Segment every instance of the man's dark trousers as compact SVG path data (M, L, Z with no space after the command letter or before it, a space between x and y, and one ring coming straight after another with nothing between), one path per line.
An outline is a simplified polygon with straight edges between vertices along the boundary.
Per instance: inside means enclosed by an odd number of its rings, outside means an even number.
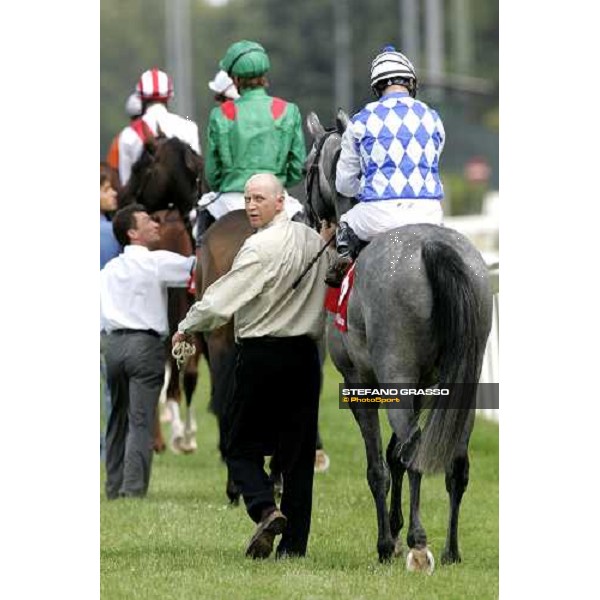
M147 493L152 463L155 414L164 378L165 352L164 342L154 333L122 330L107 334L105 353L108 384L111 392L112 408L107 428L106 441L106 494L109 499L125 496L141 497Z
M227 463L235 483L241 489L249 516L258 524L264 511L275 506L272 483L264 469L264 457L275 453L283 475L283 493L280 509L289 521L276 552L303 556L306 551L311 522L312 494L320 383L320 363L315 342L306 336L286 338L251 338L240 341L236 365L233 397L226 420L229 429Z

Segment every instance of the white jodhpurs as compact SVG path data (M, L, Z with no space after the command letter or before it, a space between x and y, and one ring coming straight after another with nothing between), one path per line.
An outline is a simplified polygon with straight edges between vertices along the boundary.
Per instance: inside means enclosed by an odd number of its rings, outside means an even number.
M404 225L424 223L443 225L443 213L440 201L419 199L420 200L387 200L367 202L360 202L342 216L339 220L346 222L360 239L366 242L370 241L378 234Z
M210 192L203 195L198 204L199 207L205 207L217 221L226 214L234 210L245 209L244 195L240 192L228 192L219 194L215 192ZM295 198L289 195L286 190L285 194L284 207L289 218L304 210L302 204Z

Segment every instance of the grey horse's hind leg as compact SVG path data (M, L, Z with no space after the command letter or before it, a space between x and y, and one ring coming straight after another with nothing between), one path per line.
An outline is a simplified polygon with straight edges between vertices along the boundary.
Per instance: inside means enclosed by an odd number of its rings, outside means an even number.
M402 481L414 449L413 440L418 440L418 428L415 421L412 405L402 408L387 410L388 419L394 433L390 440L386 455L392 478L390 508L390 524L391 532L395 542L395 554L400 556L402 544L399 534L404 524L404 519L402 514L401 501ZM406 402L412 402L411 398Z
M420 519L420 496L421 474L410 467L414 455L417 449L420 433L414 408L414 398L409 396L403 399L404 408L393 408L388 410L388 419L396 437L396 447L391 453L388 447L388 461L392 474L392 497L390 505L390 514L392 535L397 539L396 545L398 549L401 543L398 535L403 523L400 502L402 477L405 471L408 471L410 491L410 502L409 525L407 536L407 543L410 548L423 549L427 544L427 536ZM397 484L394 478L398 479Z
M386 457L391 476L391 492L390 507L389 511L390 515L390 530L395 544L394 553L397 557L402 555L402 543L399 535L404 523L401 502L402 482L405 471L405 467L400 459L400 445L397 435L393 433L387 448Z
M353 408L352 412L360 428L364 440L367 458L367 478L375 503L377 513L378 533L378 541L377 545L380 562L390 560L393 554L395 544L390 531L390 523L386 500L390 485L389 471L383 457L379 418L379 413L377 409L367 408L359 409Z
M462 497L467 487L469 478L469 468L468 445L474 422L474 412L472 412L469 420L466 425L464 433L445 477L446 488L449 495L450 506L446 545L441 557L442 564L451 564L461 562L461 557L458 545L458 529L459 511Z
M410 491L410 512L409 527L407 537L407 543L410 548L415 548L420 549L427 547L427 538L425 530L421 523L420 516L420 494L422 474L409 467L408 472Z
M414 418L414 411L406 409L397 409L389 412L396 413L390 417L390 422L396 431L400 432L396 454L398 463L408 471L410 494L409 528L407 534L407 544L409 548L424 549L427 545L427 536L420 518L420 493L422 474L410 466L411 460L416 447L412 441L416 439L418 445L418 437L419 431Z

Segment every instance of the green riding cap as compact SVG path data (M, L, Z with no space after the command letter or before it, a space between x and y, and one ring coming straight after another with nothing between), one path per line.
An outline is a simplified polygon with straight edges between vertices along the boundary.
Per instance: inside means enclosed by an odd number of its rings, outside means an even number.
M223 58L218 65L231 76L247 78L257 77L262 75L270 69L270 62L267 53L261 45L253 41L242 40L231 45Z

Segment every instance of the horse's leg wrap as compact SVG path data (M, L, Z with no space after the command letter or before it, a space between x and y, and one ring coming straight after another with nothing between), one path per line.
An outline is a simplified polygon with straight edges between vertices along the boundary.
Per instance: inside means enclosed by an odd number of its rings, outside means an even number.
M184 427L180 415L179 404L175 401L171 400L167 400L167 406L171 416L171 449L175 454L179 454L181 451L181 446L184 436Z

